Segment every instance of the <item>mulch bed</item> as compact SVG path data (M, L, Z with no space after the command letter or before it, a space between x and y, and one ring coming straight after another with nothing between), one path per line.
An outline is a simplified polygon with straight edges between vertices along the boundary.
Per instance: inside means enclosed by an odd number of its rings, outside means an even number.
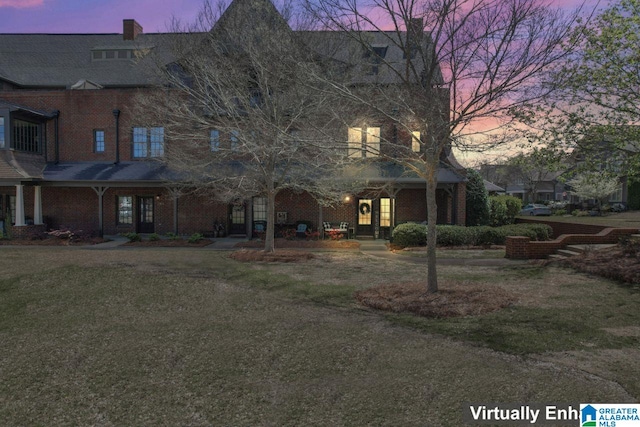
M259 250L241 249L230 254L230 258L238 261L245 262L303 262L315 258L314 254L308 251L292 250L280 250L273 252L266 252Z
M277 238L275 241L275 247L279 248L322 249L359 249L360 245L358 241L350 240L292 240ZM260 240L250 240L252 241L240 242L235 247L244 248L257 248L261 249L264 248L264 241Z
M78 246L93 245L109 241L109 240L97 237L93 238L85 238L71 241L67 239L63 239L55 237L47 237L49 238L37 239L0 239L0 245L30 246Z
M378 286L359 291L354 294L357 301L364 305L375 309L397 313L410 313L429 318L446 318L479 315L496 311L513 304L516 300L515 296L501 288L493 286L480 286L467 283L451 282L445 282L439 285L439 292L430 294L426 293L426 283L403 283Z
M578 271L622 282L636 285L640 284L640 251L621 245L612 248L606 249L583 253L583 254L561 260L547 261L549 263L557 264L572 268Z

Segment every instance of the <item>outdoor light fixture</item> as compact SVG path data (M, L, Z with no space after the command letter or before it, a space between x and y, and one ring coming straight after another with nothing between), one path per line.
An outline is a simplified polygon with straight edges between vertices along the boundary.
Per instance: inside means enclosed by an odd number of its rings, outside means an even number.
M349 195L346 195L344 198L344 202L346 203L350 202L351 198Z

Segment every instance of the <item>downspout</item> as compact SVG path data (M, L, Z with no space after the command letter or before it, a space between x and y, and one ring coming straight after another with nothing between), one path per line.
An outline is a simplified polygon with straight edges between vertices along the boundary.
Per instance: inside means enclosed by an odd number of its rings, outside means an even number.
M115 118L115 125L116 129L115 136L115 162L113 163L117 164L120 162L119 147L119 122L120 110L118 109L113 109L113 114Z
M53 112L54 120L54 128L55 148L55 164L59 163L59 121L60 112L61 111L57 110Z

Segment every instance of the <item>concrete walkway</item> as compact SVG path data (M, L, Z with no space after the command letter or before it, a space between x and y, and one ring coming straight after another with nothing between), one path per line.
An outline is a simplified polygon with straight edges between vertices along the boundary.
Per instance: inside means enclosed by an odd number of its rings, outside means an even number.
M368 239L366 240L357 240L360 244L360 251L365 255L418 265L425 265L427 260L423 257L417 257L400 255L388 250L386 244L387 240L376 240ZM528 262L525 260L512 260L504 258L473 259L457 258L438 258L436 262L440 265L481 266L510 266L522 264ZM248 240L241 238L232 238L227 237L212 239L213 243L207 246L197 248L197 249L217 251L228 251L236 249L235 244ZM118 235L104 236L111 241L90 246L83 246L82 249L101 250L115 249L128 242L126 237Z

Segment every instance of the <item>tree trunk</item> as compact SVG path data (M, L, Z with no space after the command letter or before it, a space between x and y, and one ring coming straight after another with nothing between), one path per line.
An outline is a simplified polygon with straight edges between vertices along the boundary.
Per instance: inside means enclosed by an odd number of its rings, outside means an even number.
M438 282L436 264L436 251L437 233L436 229L437 215L436 193L437 181L437 161L435 165L427 165L426 188L427 222L427 289L427 293L434 293L438 291Z
M271 253L275 251L275 225L274 221L275 215L275 201L276 191L270 190L267 195L267 225L265 235L265 242L264 251Z

